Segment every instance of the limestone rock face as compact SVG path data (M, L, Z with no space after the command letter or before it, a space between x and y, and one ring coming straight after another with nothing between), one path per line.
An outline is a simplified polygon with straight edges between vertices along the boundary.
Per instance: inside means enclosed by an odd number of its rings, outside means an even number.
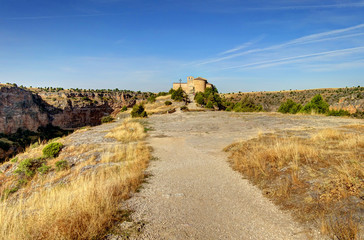
M347 97L343 97L339 99L339 102L334 104L330 106L330 109L337 110L345 110L349 112L350 113L355 113L358 111L362 112L363 110L364 112L364 99L354 99L353 97L349 96Z
M88 125L94 126L100 124L103 116L111 114L124 106L130 107L136 103L137 96L127 93L120 92L110 93L78 92L34 92L8 85L2 85L0 88L0 132L8 134L16 132L20 128L35 131L40 127L50 124L66 129L71 129Z
M18 128L27 129L33 131L37 131L38 127L45 126L51 122L50 117L46 110L42 104L42 99L37 95L35 95L28 91L15 87L0 87L0 132L8 134L16 132Z

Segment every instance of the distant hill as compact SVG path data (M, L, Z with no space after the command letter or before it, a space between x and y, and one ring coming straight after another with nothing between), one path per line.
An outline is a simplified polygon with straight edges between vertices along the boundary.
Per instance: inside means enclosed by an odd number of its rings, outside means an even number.
M321 94L325 100L329 103L331 109L339 110L341 109L346 110L351 113L354 113L358 111L363 112L364 110L364 87L357 86L359 87L343 88L326 88L320 89L298 90L279 91L265 92L246 92L232 93L222 94L222 96L229 100L233 102L239 102L242 98L248 97L254 100L256 104L261 104L266 111L277 111L282 102L284 102L288 99L292 99L294 101L303 105L310 101L316 94Z

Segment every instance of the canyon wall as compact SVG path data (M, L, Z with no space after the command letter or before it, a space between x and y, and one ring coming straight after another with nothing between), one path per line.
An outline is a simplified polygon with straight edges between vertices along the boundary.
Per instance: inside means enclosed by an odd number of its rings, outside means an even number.
M42 126L51 125L60 127L64 129L71 129L89 125L99 125L103 116L109 115L118 110L124 106L131 107L138 101L145 99L145 96L141 93L137 93L131 92L127 93L123 92L98 92L84 91L74 92L67 90L56 92L51 92L36 90L33 91L9 85L0 85L0 132L7 134L15 133L20 128L35 131Z

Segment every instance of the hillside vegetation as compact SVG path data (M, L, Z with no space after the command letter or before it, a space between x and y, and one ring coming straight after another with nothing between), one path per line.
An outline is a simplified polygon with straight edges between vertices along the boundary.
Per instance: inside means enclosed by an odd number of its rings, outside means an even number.
M281 104L289 99L299 104L304 105L308 103L315 96L319 94L322 96L325 101L329 104L330 108L337 110L343 109L348 111L351 113L355 113L356 111L363 112L364 110L364 87L357 86L359 87L343 88L312 89L308 90L291 90L287 91L265 92L250 92L242 93L244 92L223 94L221 95L227 100L235 103L240 101L245 98L249 98L257 104L261 105L265 111L277 111Z
M94 128L87 128L79 130L67 137L53 140L52 142L33 147L29 147L26 151L0 166L0 239L102 239L117 221L123 221L124 215L121 210L121 202L137 189L144 177L144 172L150 158L150 148L142 141L145 137L144 128L138 121L125 120L119 127L117 123L110 123ZM111 130L110 134L105 139L105 134Z

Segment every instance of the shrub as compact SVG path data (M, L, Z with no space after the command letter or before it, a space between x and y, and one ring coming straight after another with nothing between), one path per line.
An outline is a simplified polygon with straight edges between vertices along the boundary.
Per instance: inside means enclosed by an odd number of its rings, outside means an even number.
M320 114L324 114L328 113L329 109L329 104L324 100L320 94L318 94L312 98L310 102L305 105L300 111L301 112L306 113L310 113L314 112Z
M61 150L63 146L63 144L55 142L53 143L51 143L44 147L42 151L44 156L47 157L54 157L58 156L58 155Z
M156 100L156 95L151 95L151 96L147 98L147 101L151 103L154 103Z
M38 158L36 159L26 159L21 162L20 163L17 168L14 172L19 175L22 176L29 178L33 177L35 173L35 168L36 170L39 166L40 167L44 160L42 158Z
M40 167L37 169L39 173L43 175L47 173L48 173L51 168L52 167L45 165L47 164L42 163L41 167Z
M168 92L160 92L156 95L159 97L160 96L165 96L169 94Z
M348 111L341 109L339 110L330 110L327 115L330 116L350 116L350 113Z
M218 93L218 90L214 87L210 87L212 88L206 88L204 92L200 92L196 93L195 98L196 103L206 107L209 108L216 108L221 110L225 109L225 104L224 106L223 101Z
M181 109L179 110L184 111L189 111L189 110L187 106L183 106L179 108Z
M213 102L212 101L208 101L206 105L207 108L213 108L214 106L213 107Z
M172 105L172 102L170 101L165 101L165 105L167 106Z
M236 112L256 112L263 111L263 109L262 105L258 104L255 104L255 102L247 96L239 102L234 105L233 110Z
M203 93L199 92L198 92L195 97L195 100L197 104L203 105L205 104L204 97Z
M278 112L284 113L288 113L295 114L301 110L302 106L302 105L297 103L290 99L287 100L287 101L281 104L278 110Z
M59 160L61 161L57 161L55 164L57 172L58 171L64 170L68 168L68 162L65 160Z
M146 118L147 116L147 114L145 110L144 111L144 106L141 104L137 105L134 105L132 110L131 113L132 118L140 117L142 118Z
M101 122L103 123L107 123L115 121L114 120L114 118L112 116L108 115L109 116L105 116L101 118Z
M186 95L182 88L181 87L176 90L172 89L170 90L171 96L172 99L176 101L183 101L186 97Z
M123 112L127 111L127 106L123 106L121 109L121 112Z

